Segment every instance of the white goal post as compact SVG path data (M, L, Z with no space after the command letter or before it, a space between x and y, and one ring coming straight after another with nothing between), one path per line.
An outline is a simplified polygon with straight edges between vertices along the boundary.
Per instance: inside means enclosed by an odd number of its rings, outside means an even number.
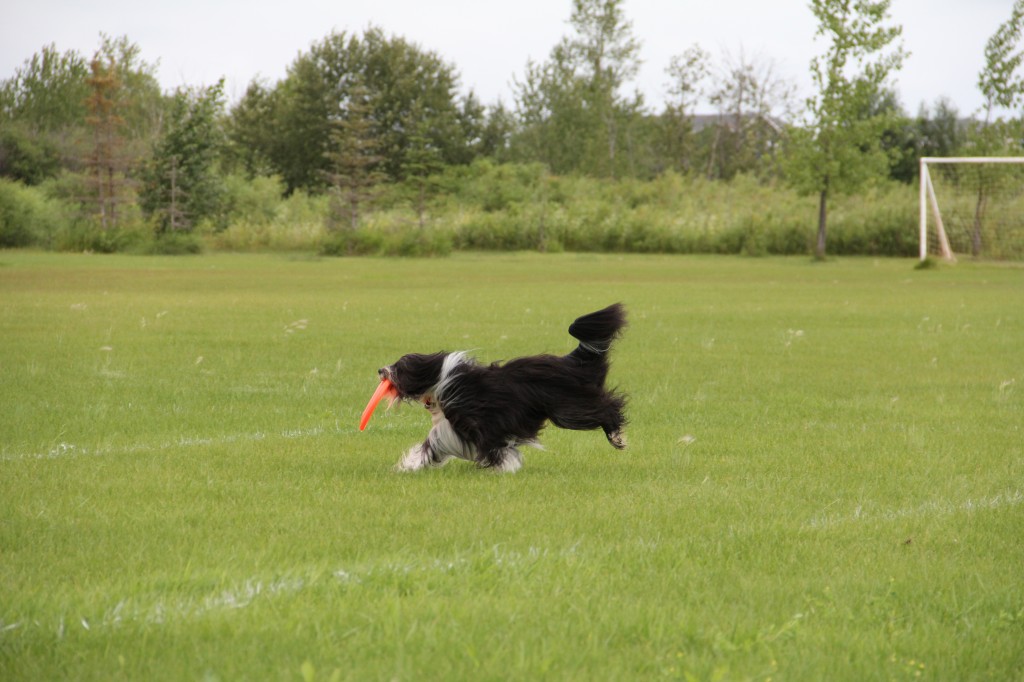
M934 220L937 251L942 258L955 263L956 257L944 224L935 189L929 169L929 165L952 164L976 164L980 165L995 164L1024 164L1024 157L922 157L918 160L920 165L919 212L919 231L920 245L919 250L920 260L925 261L929 254L929 229L928 220L930 211Z

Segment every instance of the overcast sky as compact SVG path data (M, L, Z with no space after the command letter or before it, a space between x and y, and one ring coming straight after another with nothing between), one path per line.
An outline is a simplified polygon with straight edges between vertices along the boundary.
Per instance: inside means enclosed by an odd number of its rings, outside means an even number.
M60 51L76 50L89 57L99 44L101 32L115 37L125 35L141 48L143 60L159 64L158 77L163 87L209 84L224 76L229 99L238 99L252 79L280 80L295 57L334 30L360 33L372 24L438 54L459 72L463 92L473 89L482 102L513 104L513 77L522 77L527 60L545 61L556 42L569 32L570 0L95 0L4 0L0 16L0 80L12 77L16 68L47 44L54 43ZM623 8L642 47L643 66L633 87L641 91L652 108L659 110L665 96L666 68L671 57L697 42L717 59L727 52L773 62L775 73L794 83L802 99L811 93L809 62L825 48L814 36L816 26L806 0L625 0ZM982 104L975 82L982 66L984 43L1009 16L1013 0L892 0L892 21L903 26L905 47L912 53L895 81L905 110L915 115L922 101L930 105L941 96L950 97L963 115L974 113Z

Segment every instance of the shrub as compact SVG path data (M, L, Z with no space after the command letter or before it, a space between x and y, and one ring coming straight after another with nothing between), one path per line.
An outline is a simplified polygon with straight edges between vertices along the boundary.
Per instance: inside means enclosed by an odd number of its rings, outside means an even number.
M36 185L58 173L60 167L61 155L56 145L44 136L29 134L24 126L10 120L5 120L4 125L0 132L0 171L3 175L30 185Z
M197 235L184 232L163 232L141 247L141 252L148 255L194 255L202 252L202 242Z
M858 196L844 198L838 201L829 222L828 253L835 255L864 255L902 257L913 257L918 251L917 204L910 195L910 189L900 185L889 184L873 188Z
M320 252L324 256L343 256L376 255L381 253L383 249L383 239L381 235L364 230L334 232L323 241Z
M284 198L285 184L278 176L259 176L251 179L238 174L232 174L224 177L224 191L216 224L219 229L224 229L237 223L260 226L273 222L281 208Z
M451 253L453 246L450 236L440 231L431 230L409 229L388 233L370 228L365 227L352 231L334 232L323 243L319 253L328 256L348 256L371 255L416 257L445 256Z
M311 196L299 190L286 198L281 196L282 182L276 178L257 178L250 180L234 177L228 184L229 190L229 210L221 219L223 226L219 231L215 230L208 239L213 248L237 251L319 251L326 240L325 222L328 209L328 197Z
M56 250L101 253L113 253L144 249L149 240L149 234L137 229L123 229L119 228L105 229L91 221L77 220L67 224L57 233L53 246Z
M69 218L70 211L64 203L56 199L49 199L41 189L34 187L27 187L18 182L0 178L0 247L7 248L33 246L50 246L61 227Z

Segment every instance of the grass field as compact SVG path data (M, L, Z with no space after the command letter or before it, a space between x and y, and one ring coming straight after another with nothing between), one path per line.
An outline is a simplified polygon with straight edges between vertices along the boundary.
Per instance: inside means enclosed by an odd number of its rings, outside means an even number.
M293 260L272 256L209 256L174 259L0 253L0 679L601 680L1011 680L1024 674L1024 268L973 264L915 272L910 261L632 257L581 255L461 255L439 260ZM611 380L631 395L629 450L614 452L600 432L547 431L519 474L503 477L457 461L442 469L403 476L390 471L403 449L424 437L430 420L420 407L379 410L364 433L355 427L381 367L405 352L472 348L483 361L573 347L565 329L574 317L617 300L627 303L632 325L616 349Z

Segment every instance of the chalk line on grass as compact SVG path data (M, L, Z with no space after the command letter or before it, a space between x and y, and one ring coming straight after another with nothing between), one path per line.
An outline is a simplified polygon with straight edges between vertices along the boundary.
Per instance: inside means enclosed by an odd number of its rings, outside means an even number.
M132 454L153 453L176 449L238 443L257 442L274 438L289 440L318 437L327 433L344 433L344 429L327 429L319 426L305 429L287 429L275 432L265 432L261 431L210 437L194 436L183 436L159 443L152 444L140 443L116 447L101 447L95 448L64 442L58 443L45 452L12 453L0 452L0 462L9 462L27 460L57 459L67 457L97 457L118 454Z
M0 635L24 627L54 631L63 638L68 623L79 622L83 630L95 631L133 624L161 626L177 622L197 620L210 615L243 609L278 598L292 596L313 590L328 590L334 587L357 588L364 586L390 589L389 583L398 579L440 576L458 576L471 571L506 570L521 571L547 561L568 559L577 555L579 546L579 541L557 552L532 546L524 551L509 550L500 546L451 559L430 559L382 562L327 570L312 568L283 571L272 577L250 577L197 595L123 597L100 614L78 615L61 614L54 624L37 620L6 623L0 620Z
M805 526L814 529L825 529L858 522L882 521L886 522L909 518L933 516L934 517L1017 506L1024 503L1024 492L1018 489L978 498L970 498L958 502L946 500L931 500L918 505L892 509L865 510L860 504L851 513L830 515L822 513L811 519Z

